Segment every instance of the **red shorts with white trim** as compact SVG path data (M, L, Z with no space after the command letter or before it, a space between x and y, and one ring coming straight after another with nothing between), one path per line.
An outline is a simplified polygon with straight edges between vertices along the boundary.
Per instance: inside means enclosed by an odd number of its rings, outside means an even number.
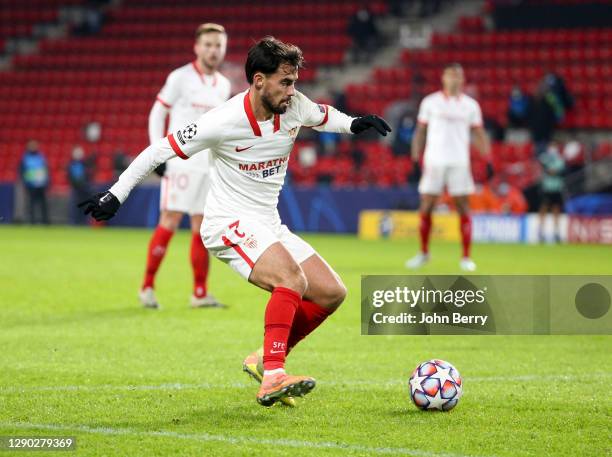
M201 231L203 243L211 254L227 264L244 278L248 280L254 265L267 248L280 241L299 265L317 252L312 246L293 233L284 225L267 225L252 218L232 218L221 220L208 221L205 216Z
M209 189L209 175L197 169L191 170L176 170L178 171L167 170L161 181L160 198L160 210L176 211L189 214L190 215L203 214L206 199Z

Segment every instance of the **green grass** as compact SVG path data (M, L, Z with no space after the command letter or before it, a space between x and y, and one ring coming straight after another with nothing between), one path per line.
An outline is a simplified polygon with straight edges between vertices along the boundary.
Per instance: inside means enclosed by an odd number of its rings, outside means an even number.
M140 309L136 301L150 231L140 230L0 227L0 435L76 435L79 449L71 455L294 456L401 455L428 456L531 456L610 455L611 374L610 336L425 337L360 336L359 283L361 274L403 274L403 261L416 251L415 241L363 242L349 236L306 236L343 278L350 291L346 302L335 315L293 352L288 362L289 371L317 377L318 387L294 409L277 406L266 410L255 403L256 385L241 372L242 357L261 344L266 294L250 285L220 262L212 261L211 290L232 308L225 310L192 310L187 307L191 284L187 232L176 235L157 280L158 294L164 309L158 312ZM612 269L610 250L599 246L552 246L478 245L473 252L481 273L532 274L609 274ZM466 391L458 407L450 413L423 413L410 404L406 382L415 365L434 356L454 362L464 377ZM457 273L458 245L435 242L432 261L424 273Z

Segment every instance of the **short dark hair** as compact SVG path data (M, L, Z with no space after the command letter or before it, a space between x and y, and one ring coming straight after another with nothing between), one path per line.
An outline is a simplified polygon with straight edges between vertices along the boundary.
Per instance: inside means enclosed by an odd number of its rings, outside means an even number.
M266 75L274 73L283 64L288 64L298 69L303 67L304 61L303 54L299 47L289 43L285 43L271 36L266 36L255 44L249 49L245 67L246 78L249 84L252 84L255 73L260 72Z

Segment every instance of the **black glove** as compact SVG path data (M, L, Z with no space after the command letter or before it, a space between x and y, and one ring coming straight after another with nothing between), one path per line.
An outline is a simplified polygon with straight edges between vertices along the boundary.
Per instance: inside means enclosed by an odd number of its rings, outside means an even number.
M105 221L111 219L117 212L121 204L117 198L111 192L108 191L99 193L78 204L78 208L83 208L84 214L86 215L91 213L92 217L98 221Z
M379 134L385 136L388 134L386 133L392 131L386 121L380 117L376 115L369 115L360 117L353 120L350 129L354 134L360 133L370 128L376 129Z
M486 177L487 181L491 179L494 176L495 172L493 166L491 162L487 162L486 167Z
M154 171L160 178L164 176L166 169L166 163L164 162L154 169Z

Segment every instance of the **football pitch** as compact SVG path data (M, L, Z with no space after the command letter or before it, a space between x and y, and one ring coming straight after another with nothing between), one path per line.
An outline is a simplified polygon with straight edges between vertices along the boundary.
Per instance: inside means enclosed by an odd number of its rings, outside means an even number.
M69 455L180 456L358 456L401 455L422 457L461 456L610 456L612 357L611 336L360 336L360 275L365 274L406 274L402 263L416 252L416 241L361 241L352 236L316 235L304 236L341 275L350 293L339 311L294 350L288 359L288 373L314 376L318 383L316 389L293 409L278 405L267 409L256 404L257 385L241 371L243 358L262 343L263 313L268 294L247 283L225 265L213 259L209 288L229 309L192 310L188 306L191 283L187 231L174 237L156 283L162 310L143 310L135 299L144 267L149 230L0 227L0 435L77 437L77 450ZM610 274L612 267L610 248L599 246L573 246L475 245L473 255L481 274ZM464 381L464 394L458 406L449 413L418 411L410 402L407 381L416 364L435 357L450 361L459 369ZM421 271L426 274L458 274L459 245L433 240L431 263Z

